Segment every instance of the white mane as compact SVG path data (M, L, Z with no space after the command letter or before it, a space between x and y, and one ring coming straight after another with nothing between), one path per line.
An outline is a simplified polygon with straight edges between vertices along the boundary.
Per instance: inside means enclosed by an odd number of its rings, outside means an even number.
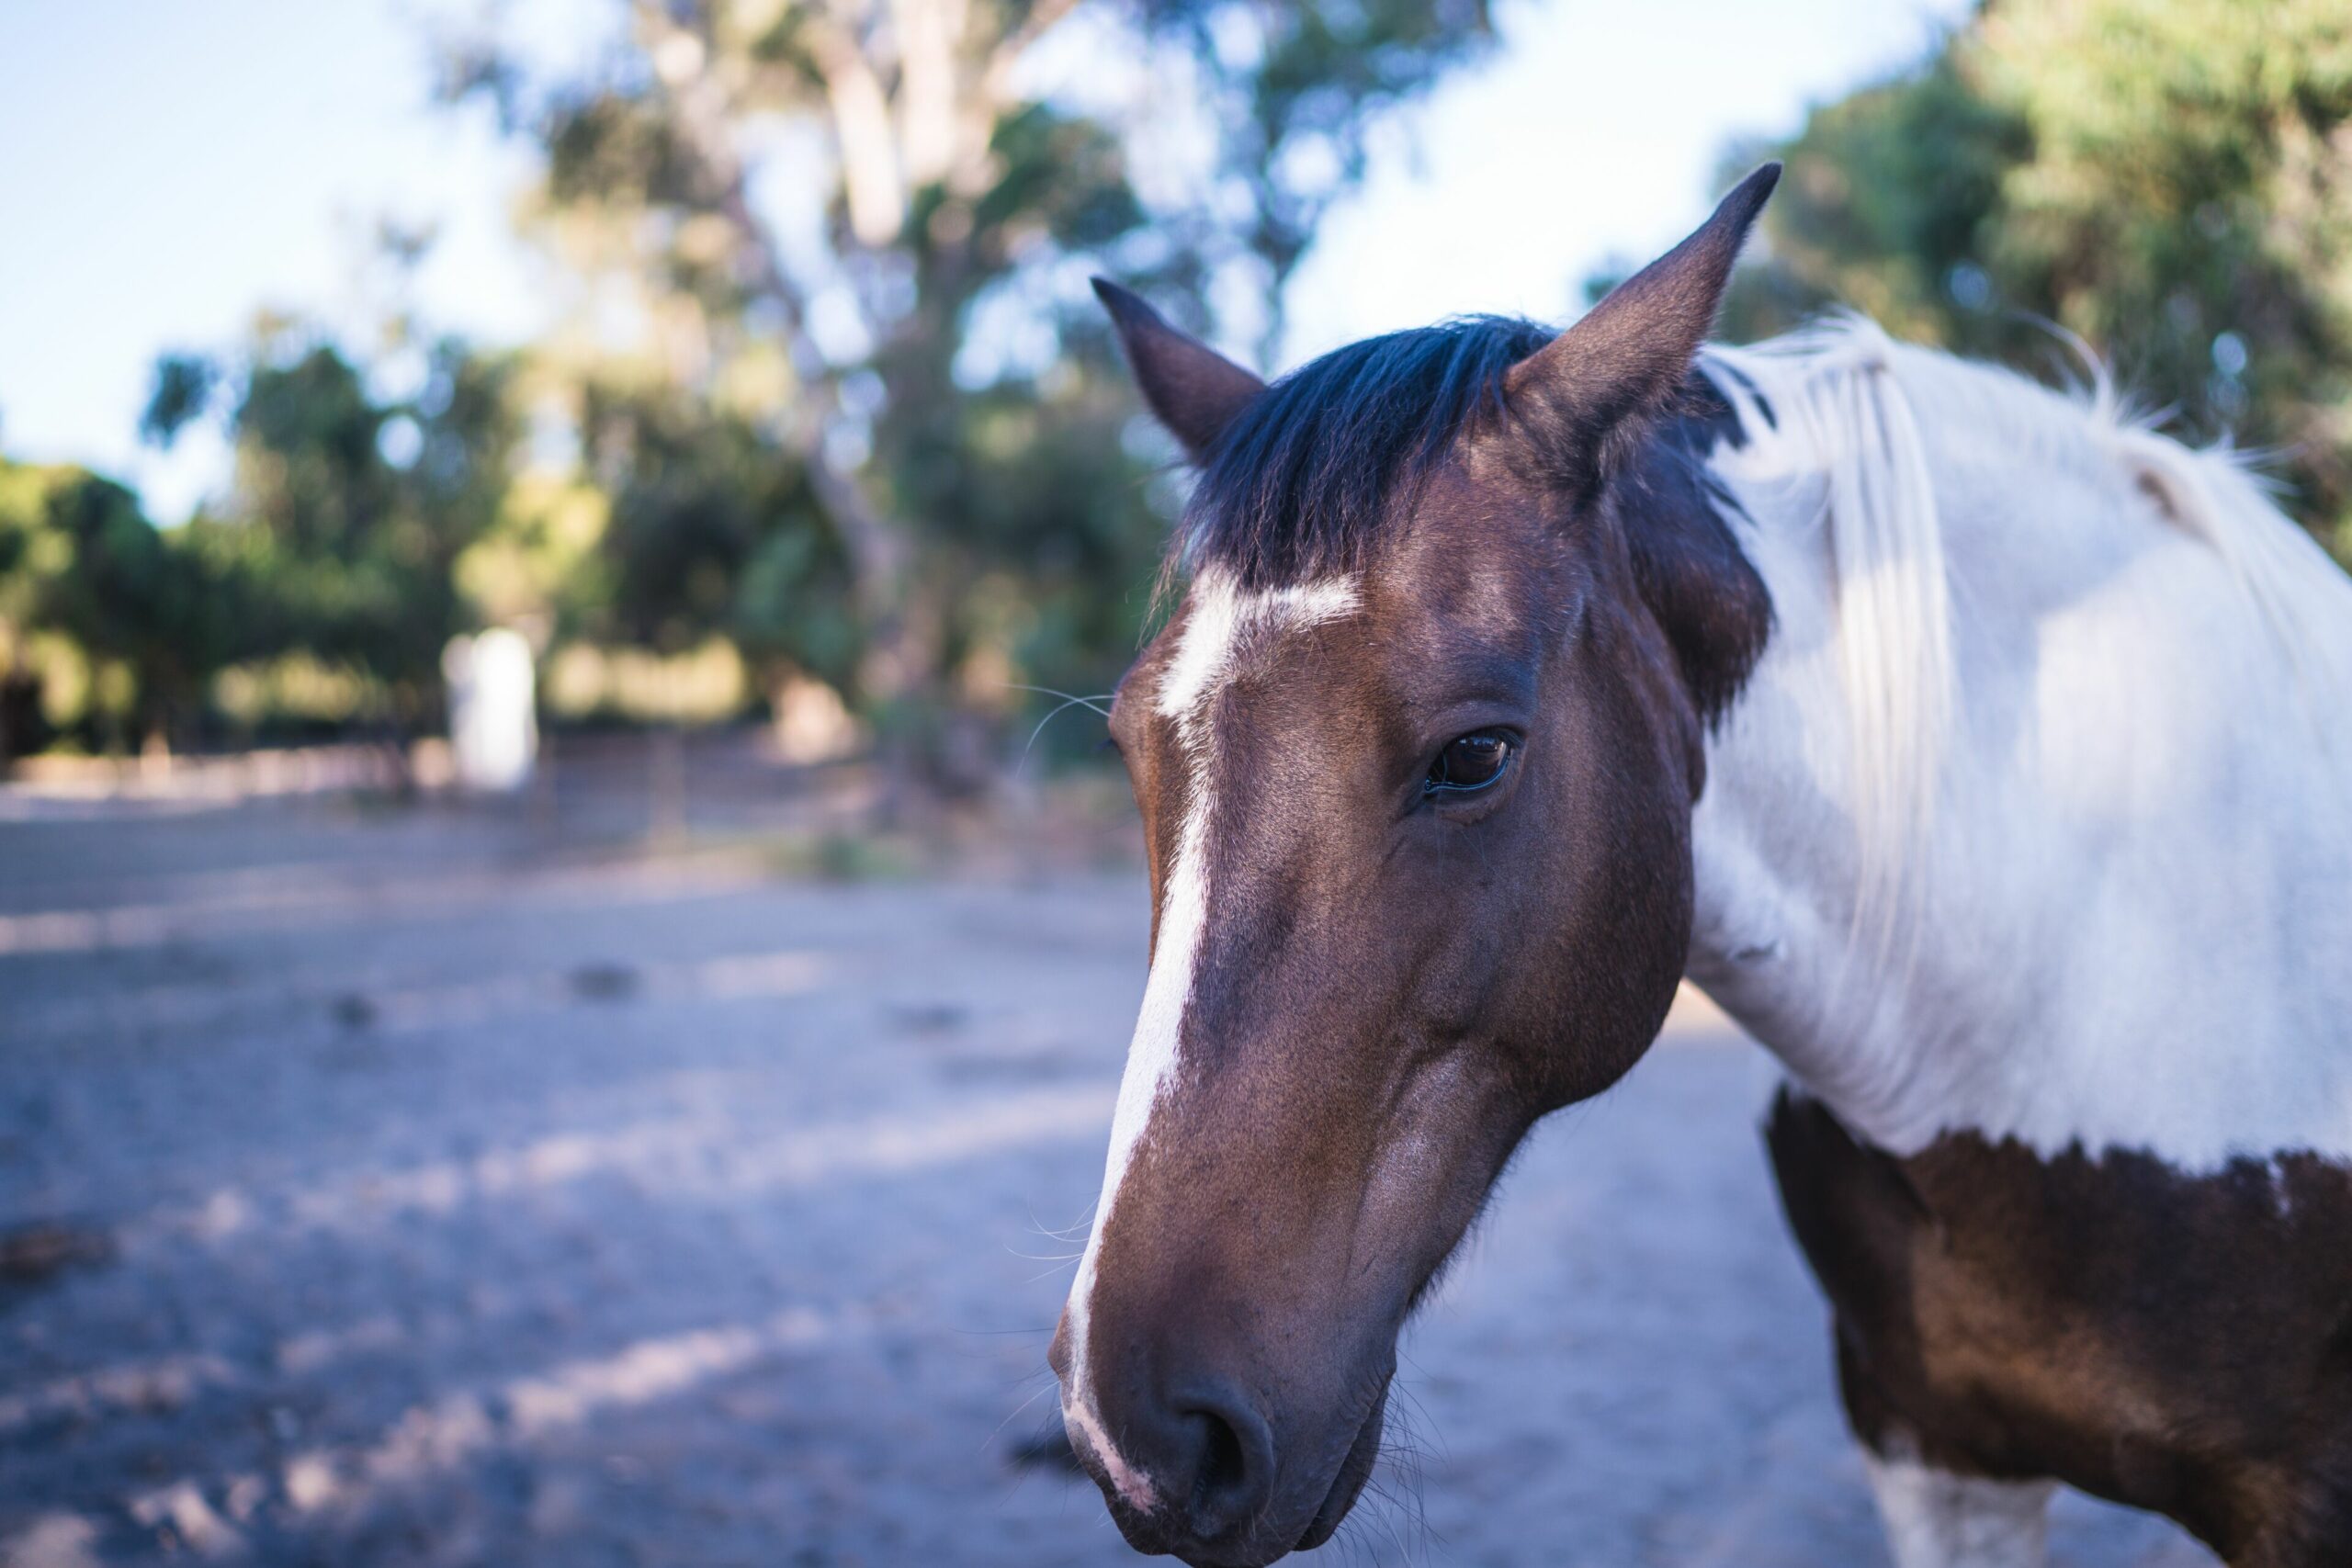
M1883 1148L1910 1154L1951 1130L2019 1138L2036 1150L2144 1148L2191 1169L2290 1148L2352 1159L2352 582L2227 452L2193 452L2125 414L2103 372L2075 397L1934 351L1902 345L1850 319L1754 349L1708 351L1701 366L1733 403L1744 440L1719 446L1712 468L1746 516L1733 523L1772 596L1776 626L1763 660L1710 739L1708 784L1693 818L1697 898L1690 973L1849 1126Z
M1836 608L1838 663L1849 715L1852 804L1860 835L1855 926L1884 951L1900 925L1904 874L1932 830L1962 676L1954 662L1953 602L1938 493L1930 475L1929 446L1985 457L2028 484L2037 466L2125 480L2149 498L2148 525L2177 527L2205 543L2277 638L2326 750L2352 774L2352 580L2275 506L2240 457L2227 449L2195 451L2158 433L2122 403L2104 366L2091 358L2091 385L2070 397L2009 371L1894 341L1867 318L1846 316L1748 348L1709 347L1700 367L1734 406L1746 444L1719 462L1743 476L1812 476L1818 483Z

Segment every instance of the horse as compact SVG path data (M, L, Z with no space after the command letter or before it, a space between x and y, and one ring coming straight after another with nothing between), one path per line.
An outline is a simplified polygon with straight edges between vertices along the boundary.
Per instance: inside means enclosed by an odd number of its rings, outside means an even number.
M1362 341L1265 383L1106 280L1096 283L1145 400L1197 472L1170 553L1182 598L1120 683L1108 722L1141 811L1153 911L1148 975L1114 1111L1101 1200L1049 1354L1073 1450L1132 1546L1206 1565L1262 1564L1331 1537L1378 1458L1398 1337L1533 1122L1617 1081L1646 1050L1687 976L1781 1063L1764 1136L1788 1222L1829 1303L1839 1390L1897 1563L1920 1568L2038 1562L2054 1483L2170 1516L2237 1568L2342 1568L2352 1551L2352 582L2229 453L2191 451L2126 411L2104 372L2068 390L1915 346L1850 316L1747 349L1707 344L1729 273L1779 172L1767 164L1733 189L1705 224L1563 331L1485 317Z

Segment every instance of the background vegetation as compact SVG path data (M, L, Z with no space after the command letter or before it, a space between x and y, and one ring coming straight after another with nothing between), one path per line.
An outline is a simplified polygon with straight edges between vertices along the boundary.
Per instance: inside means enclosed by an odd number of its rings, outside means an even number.
M2055 322L2111 360L2123 384L2188 438L2254 446L2290 485L2290 507L2343 550L2352 495L2352 10L2338 0L1997 0L1917 70L1816 109L1785 155L1790 175L1765 218L1770 261L1746 277L1727 324L1742 334L1768 333L1834 301L1863 310L1904 335L2030 367L2050 367L2066 357L2047 329Z
M983 776L1028 683L1099 692L1133 651L1174 491L1167 448L1143 424L1083 282L1095 270L1134 280L1199 326L1272 344L1286 280L1330 205L1362 175L1365 127L1477 53L1490 37L1485 0L906 0L888 7L770 0L613 0L629 14L628 42L577 77L542 78L493 32L443 40L446 112L492 114L538 170L517 222L570 285L571 313L542 341L495 353L443 338L397 309L364 351L299 321L264 321L248 343L164 356L142 434L160 444L207 420L234 437L234 484L187 527L157 531L128 491L96 474L0 462L0 758L54 744L118 750L309 733L413 734L438 722L440 649L462 629L519 625L548 650L552 717L725 718L814 688L839 694L884 744L948 784ZM2352 494L2352 14L2337 0L1996 0L1915 69L1816 108L1792 142L1729 149L1732 169L1774 152L1790 161L1764 254L1737 285L1729 334L1761 335L1837 302L1869 310L1898 333L2040 368L2053 364L2052 321L2095 346L2188 435L2267 448L2304 520L2344 547ZM1057 51L1117 71L1116 91L1051 66ZM384 237L395 273L420 242Z

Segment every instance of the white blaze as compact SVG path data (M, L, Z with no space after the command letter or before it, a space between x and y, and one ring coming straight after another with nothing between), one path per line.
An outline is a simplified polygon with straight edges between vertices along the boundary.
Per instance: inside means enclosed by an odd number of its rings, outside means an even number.
M2054 1485L2048 1482L2002 1482L1962 1476L1933 1469L1906 1452L1883 1458L1865 1450L1863 1458L1897 1568L2041 1568L2046 1562L2046 1519Z
M1074 1282L1069 1305L1070 1373L1062 1402L1066 1423L1080 1430L1123 1495L1137 1509L1149 1510L1154 1500L1149 1482L1122 1458L1095 1412L1087 1376L1087 1332L1100 1244L1136 1150L1176 1077L1183 1020L1190 1006L1208 911L1207 848L1214 814L1214 738L1205 715L1247 639L1300 630L1355 613L1362 606L1360 591L1352 579L1334 578L1287 588L1246 594L1222 573L1204 572L1191 589L1189 616L1154 702L1155 712L1174 724L1190 785L1162 902L1149 975L1114 1111L1104 1180L1092 1229Z

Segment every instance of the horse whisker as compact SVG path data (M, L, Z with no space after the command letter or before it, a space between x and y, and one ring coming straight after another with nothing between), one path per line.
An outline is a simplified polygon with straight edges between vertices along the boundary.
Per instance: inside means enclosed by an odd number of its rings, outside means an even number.
M1097 699L1084 697L1069 696L1047 712L1034 729L1015 764L1016 773L1025 764L1026 759L1045 728L1061 712L1073 705L1082 705L1108 719L1108 710L1096 705ZM1023 688L1043 692L1043 688Z
M1017 682L1008 682L1009 688L1062 699L1067 703L1074 703L1088 705L1107 718L1109 715L1109 709L1093 705L1113 700L1116 694L1101 694L1089 696L1075 695L1054 689Z

